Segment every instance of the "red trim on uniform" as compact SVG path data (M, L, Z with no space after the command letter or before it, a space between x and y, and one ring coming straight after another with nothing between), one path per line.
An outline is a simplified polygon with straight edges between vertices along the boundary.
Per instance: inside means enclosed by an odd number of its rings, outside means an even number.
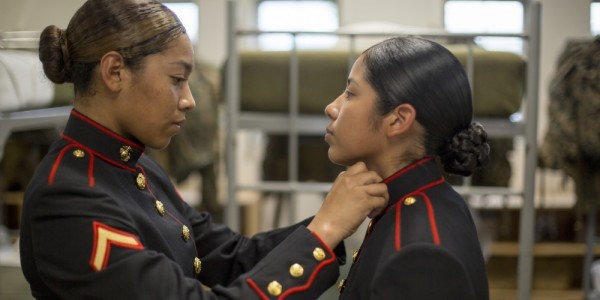
M318 234L312 231L311 232L316 239L326 248L327 252L329 252L332 257L335 257L335 255L332 249L322 240Z
M140 150L144 150L144 147L141 146L131 141L126 139L119 135L113 132L101 125L89 118L83 115L75 110L72 110L72 114L76 116L84 121L89 124L93 126L107 134L127 144Z
M430 183L421 187L418 189L412 192L413 193L419 193L434 186L436 186L446 181L444 180L446 179L442 178L438 180Z
M316 277L320 270L329 265L335 261L336 257L334 253L327 244L326 245L323 241L315 232L311 231L311 232L320 243L324 246L331 256L332 257L321 262L315 269L312 273L305 285L292 288L289 289L281 295L278 299L285 299L286 297L298 292L301 292L309 289Z
M72 138L63 134L62 133L61 138L62 138L77 146L82 148L96 156L97 156L111 164L117 167L127 170L131 172L135 172L135 169L119 163L95 151L82 145Z
M429 198L423 191L432 187L440 184L446 181L444 178L439 179L439 180L432 182L417 189L411 192L406 195L395 204L396 215L395 218L395 248L398 252L401 248L401 209L403 200L410 196L414 196L418 195L424 198L427 206L428 212L428 217L430 224L433 239L435 244L438 245L440 244L440 240L435 218L434 210ZM392 208L390 207L388 210Z
M52 184L59 165L60 165L60 161L61 162L65 152L69 149L75 147L74 145L66 145L59 153L59 154L56 159L50 172L48 179L48 184Z
M256 292L261 299L267 300L269 299L262 291L252 279L248 278L247 277L246 281L251 288Z
M440 240L436 223L433 207L430 200L428 196L423 193L419 194L423 197L427 206L428 212L428 217L430 224L433 239L435 244L439 246L440 242Z
M89 186L92 187L93 187L95 183L95 179L93 174L94 164L94 155L90 155L89 166L88 170Z
M394 174L387 178L383 180L383 183L387 183L386 184L390 182L396 178L404 174L410 170L429 161L433 159L432 157L426 157L410 165Z
M399 251L401 247L401 238L400 240L401 234L400 226L401 222L401 205L396 205L396 212L395 235L395 247L397 251Z

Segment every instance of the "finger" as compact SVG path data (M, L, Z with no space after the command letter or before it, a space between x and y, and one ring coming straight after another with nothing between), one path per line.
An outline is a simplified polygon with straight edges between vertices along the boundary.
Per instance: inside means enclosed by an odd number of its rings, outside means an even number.
M383 197L386 201L389 200L389 195L387 185L383 183L372 183L374 184L370 184L363 186L364 190L368 195L376 197Z

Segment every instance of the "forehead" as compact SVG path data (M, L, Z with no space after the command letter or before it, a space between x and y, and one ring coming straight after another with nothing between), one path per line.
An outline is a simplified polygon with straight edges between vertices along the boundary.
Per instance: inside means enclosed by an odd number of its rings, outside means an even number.
M171 66L183 66L190 69L190 72L194 64L194 52L189 38L185 33L176 39L170 42L167 48L162 52L152 57L153 58Z
M357 58L352 67L350 71L349 78L348 77L349 82L363 82L364 80L364 75L363 77L364 71L364 64L363 55L362 55Z

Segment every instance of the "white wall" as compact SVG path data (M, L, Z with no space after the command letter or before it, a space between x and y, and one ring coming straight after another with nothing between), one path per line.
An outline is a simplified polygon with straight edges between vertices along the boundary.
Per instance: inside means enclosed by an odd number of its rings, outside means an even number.
M86 0L54 0L50 1L42 0L0 0L0 32L5 31L40 31L49 25L55 25L65 29L71 17L75 12Z

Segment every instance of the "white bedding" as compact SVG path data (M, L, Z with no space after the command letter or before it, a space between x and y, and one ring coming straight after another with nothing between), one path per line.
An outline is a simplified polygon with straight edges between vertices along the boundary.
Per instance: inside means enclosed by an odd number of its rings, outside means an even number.
M37 52L16 50L2 50L0 53L0 112L15 111L28 109L48 107L51 103L54 96L54 85L44 76L42 65L39 60Z

